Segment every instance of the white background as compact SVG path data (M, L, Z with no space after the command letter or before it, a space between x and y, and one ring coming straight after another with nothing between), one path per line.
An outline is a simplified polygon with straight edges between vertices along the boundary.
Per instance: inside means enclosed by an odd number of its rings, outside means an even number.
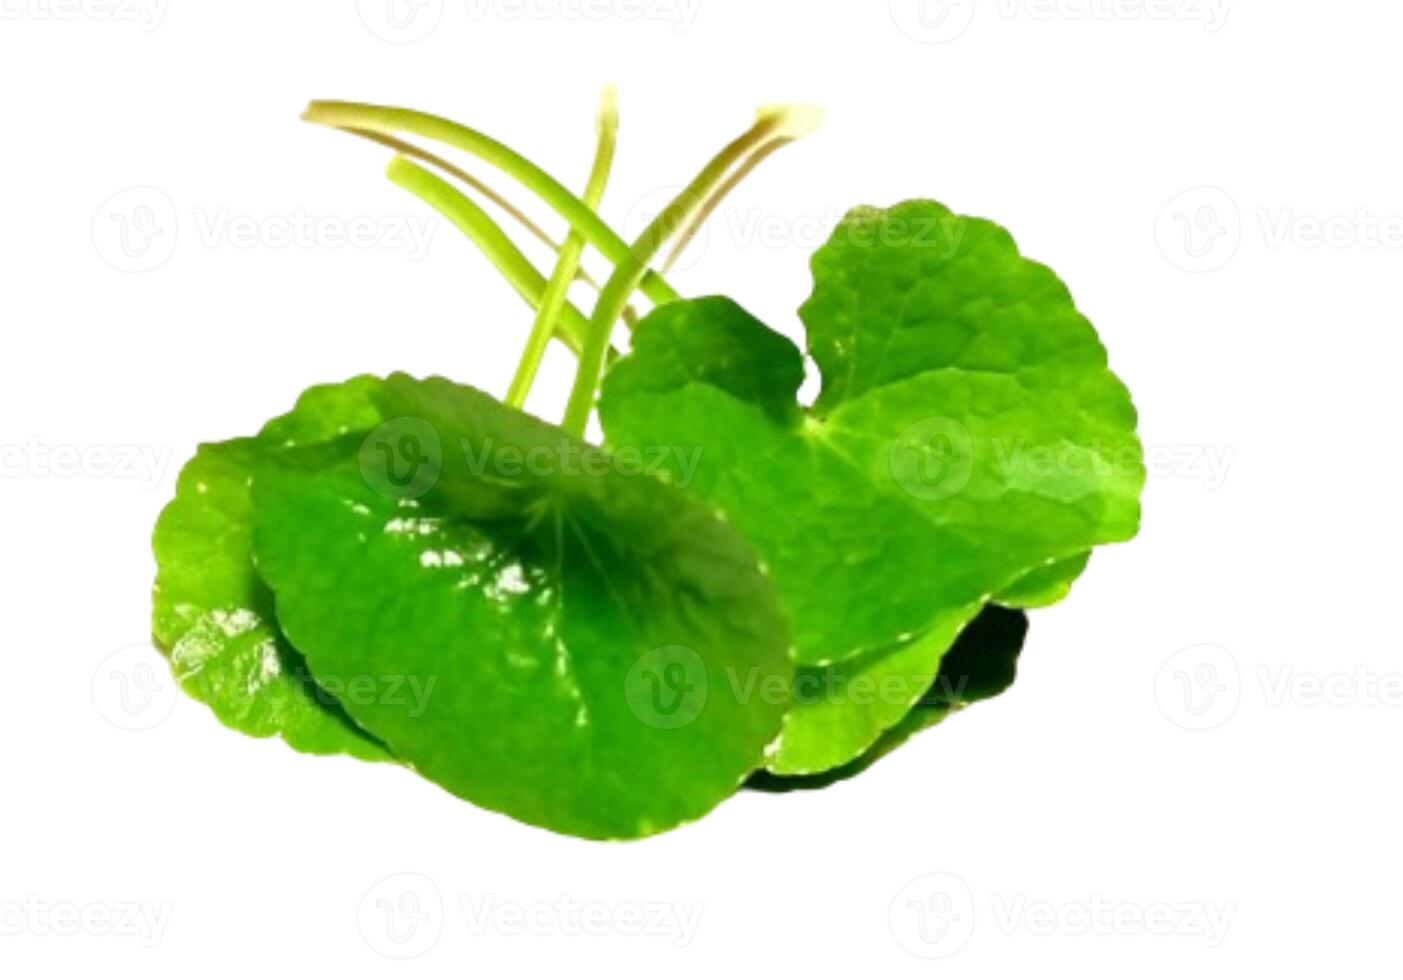
M542 0L518 18L509 2L430 2L396 34L382 2L106 4L0 0L0 66L5 132L0 160L0 424L5 654L0 862L0 974L17 977L355 976L680 976L794 971L837 977L1381 975L1395 959L1401 854L1396 745L1403 726L1397 633L1399 284L1403 277L1397 46L1403 9L1373 0L1073 0L947 4L801 2L647 2L666 19L632 19L629 0L585 7ZM619 84L625 128L604 216L626 228L637 206L684 180L765 101L805 99L828 107L826 128L768 163L716 218L704 249L673 281L690 294L725 291L791 334L809 285L807 255L843 208L925 195L1001 222L1068 281L1140 404L1152 472L1140 540L1099 554L1069 602L1036 615L1016 688L934 730L861 778L815 794L742 794L699 823L641 844L601 845L565 839L472 808L402 770L311 758L225 731L201 705L174 697L168 676L146 674L152 524L196 442L249 434L310 384L370 371L442 372L501 393L530 316L466 242L437 222L426 251L274 240L300 214L333 231L360 217L383 229L428 212L381 178L386 152L297 121L308 97L363 99L440 111L503 137L576 186L587 172L598 86ZM631 913L675 906L701 914L694 936L633 934ZM409 892L426 918L410 943L397 946L376 909ZM568 365L555 355L533 409L558 418ZM94 916L132 907L163 917L164 930L104 928ZM565 901L615 924L599 936L551 924ZM114 669L153 697L145 714L125 717L114 700ZM531 911L520 935L465 911ZM136 468L104 462L103 452L148 454ZM948 928L920 934L917 908ZM113 245L125 218L134 256Z

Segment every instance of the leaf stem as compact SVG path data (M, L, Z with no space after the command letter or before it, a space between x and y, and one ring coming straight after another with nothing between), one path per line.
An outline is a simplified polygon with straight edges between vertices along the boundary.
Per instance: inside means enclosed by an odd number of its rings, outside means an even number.
M589 207L558 181L522 155L483 133L441 117L406 109L335 101L313 101L304 113L303 120L363 135L368 132L390 135L407 132L447 144L481 158L514 178L555 210L609 261L617 266L630 259L629 246ZM663 278L646 269L637 278L638 286L650 300L659 304L677 300L679 296Z
M563 246L532 219L484 181L445 158L402 139L373 131L344 130L392 149L403 156L421 161L460 181L479 193L519 224L534 238L555 253L559 253ZM596 290L603 288L585 269L579 269L578 278Z
M628 304L628 299L647 275L649 264L670 238L687 226L725 183L728 174L761 146L774 139L794 140L816 127L818 114L807 106L778 106L761 110L754 125L717 154L682 192L647 227L625 257L621 259L601 292L588 328L573 389L570 396L562 427L576 437L583 437L596 400L612 330Z
M567 298L569 287L576 278L585 244L582 234L572 228L560 250L557 265L546 287L535 322L516 373L511 383L505 402L509 407L521 408L525 403ZM598 140L595 157L583 197L583 203L592 211L596 211L602 199L612 167L617 140L618 122L617 97L611 86L602 95L598 118Z
M701 229L726 197L767 158L793 141L794 137L777 137L760 146L744 160L724 182L719 185L679 232L660 271L665 275L672 268Z
M486 197L508 215L522 225L524 229L558 256L563 247L527 215L484 181L446 159L407 141L375 132L344 130L395 150L401 155L424 162L463 182ZM574 277L598 293L603 285L584 268L579 268ZM636 312L631 306L625 312L624 319L631 330L639 318Z
M541 307L547 288L547 281L484 210L451 184L401 155L397 155L388 166L387 175L392 182L416 195L444 216L473 241L523 298L534 308ZM579 310L567 302L558 312L561 337L573 351L580 353L589 330L588 321Z

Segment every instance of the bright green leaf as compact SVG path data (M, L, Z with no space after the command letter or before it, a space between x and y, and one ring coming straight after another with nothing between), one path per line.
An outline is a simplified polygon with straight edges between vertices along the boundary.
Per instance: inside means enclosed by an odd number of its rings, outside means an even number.
M784 734L779 751L766 767L776 774L793 776L818 773L844 765L865 752L888 730L907 717L935 682L941 658L980 608L976 606L954 612L918 639L823 666L800 666L795 676L795 706L785 720Z
M311 444L369 424L379 415L368 398L374 379L358 378L346 383L309 389L292 412L269 423L261 437L202 446L180 475L176 498L163 510L153 537L159 572L154 593L153 637L169 656L176 679L190 696L209 705L223 724L257 738L279 735L297 750L317 754L343 753L372 761L389 758L382 744L353 725L332 694L316 686L301 655L284 640L274 616L272 597L256 573L252 561L253 514L250 488L255 470L282 447Z
M903 718L883 733L879 739L860 756L844 765L809 775L783 776L771 770L753 777L749 784L753 788L771 791L822 788L859 774L924 730L942 722L951 714L973 703L994 697L1006 690L1015 680L1017 661L1026 638L1028 624L1026 613L990 605L963 630L955 644L945 655L935 681Z
M278 619L321 683L349 689L361 678L365 696L343 698L347 712L421 774L474 803L550 829L592 838L633 838L661 831L707 813L763 764L787 708L792 667L786 630L772 589L743 539L690 498L648 477L623 473L608 455L477 391L439 379L419 382L398 374L387 382L381 400L388 422L375 441L420 447L437 479L399 494L368 470L367 443L358 437L286 455L255 482L257 566L277 597ZM380 696L391 683L422 698Z
M998 595L995 600L1003 605L1016 608L1040 608L1056 604L1068 596L1073 584L1088 565L1091 556L1088 552L1071 558L1054 561L1030 572Z
M800 663L819 667L855 659L859 669L884 674L936 673L946 639L990 599L1006 596L1011 605L1038 605L1064 593L1090 548L1134 536L1144 475L1135 412L1125 388L1108 370L1102 344L1055 274L1020 256L1008 232L985 221L955 216L934 202L912 202L887 211L860 209L850 215L814 259L815 292L801 311L824 386L811 410L796 401L803 374L799 349L724 297L664 305L638 326L632 352L614 364L602 389L601 416L612 447L679 447L670 460L702 453L693 478L674 466L671 477L717 507L746 535L771 572L792 625ZM890 713L851 708L847 722L814 719L813 746L835 731L870 734ZM787 724L785 758L806 723L797 717ZM820 754L805 748L795 765L809 772ZM867 747L844 742L845 761Z

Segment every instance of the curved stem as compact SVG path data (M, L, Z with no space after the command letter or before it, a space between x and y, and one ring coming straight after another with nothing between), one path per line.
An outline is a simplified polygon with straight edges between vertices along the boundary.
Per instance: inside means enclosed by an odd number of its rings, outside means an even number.
M476 156L504 171L534 193L566 219L574 229L616 266L629 259L629 246L591 209L558 181L519 153L481 132L434 115L398 108L332 101L314 101L303 114L303 120L357 133L372 132L390 135L407 132L447 144ZM638 278L639 287L651 301L662 304L680 297L658 274L646 269Z
M728 174L760 146L773 139L794 139L808 131L815 122L815 113L804 107L780 107L762 110L755 124L714 157L685 189L648 226L604 286L591 319L562 427L568 432L582 438L595 403L613 327L623 313L629 299L647 273L648 265L669 239L693 220L725 181Z
M710 217L729 194L767 158L793 141L793 137L777 137L758 147L748 158L743 161L725 181L716 188L678 234L669 253L660 270L664 275L672 268Z
M579 231L571 230L560 252L558 262L547 286L523 356L506 397L508 407L520 408L524 405L566 300L569 288L576 277L585 242ZM617 139L618 119L616 95L612 88L606 88L602 97L598 120L598 141L593 165L583 197L583 203L593 211L597 209L604 193L612 167Z
M422 161L461 181L482 194L520 224L535 238L557 254L563 249L563 244L556 241L527 215L483 181L444 158L401 139L375 132L344 130L395 150L401 155ZM579 268L574 277L598 293L603 285L585 269ZM624 319L631 330L640 317L631 305L625 312Z
M344 130L394 150L400 155L421 161L457 179L482 195L519 224L533 237L555 253L559 253L563 246L553 238L532 219L484 181L446 159L407 141L386 134L365 130ZM596 290L603 288L587 271L579 269L578 278Z
M395 156L387 170L387 175L392 182L416 195L435 209L473 240L516 290L535 309L541 305L547 286L546 279L526 258L502 230L483 209L446 181L402 156ZM578 309L566 302L558 315L562 339L576 352L582 351L585 337L589 331L588 321Z

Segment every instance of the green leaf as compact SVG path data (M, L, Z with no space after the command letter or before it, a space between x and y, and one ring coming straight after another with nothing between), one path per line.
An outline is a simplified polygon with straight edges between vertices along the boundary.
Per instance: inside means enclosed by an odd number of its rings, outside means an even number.
M630 354L615 363L606 377L599 409L611 447L676 447L672 461L702 454L694 478L673 463L670 477L717 507L745 534L771 573L791 621L800 663L820 667L855 659L861 672L934 675L947 640L989 600L1006 595L1010 604L1039 604L1067 588L1092 546L1130 539L1137 529L1144 472L1133 407L1124 386L1109 372L1099 339L1053 272L1020 256L1008 232L988 222L955 216L934 202L911 202L887 211L860 209L850 214L814 260L815 291L801 312L824 387L811 410L796 400L804 369L799 349L724 297L667 304L639 324ZM872 733L892 712L850 709L856 719L815 721L814 746L826 732ZM783 761L803 718L787 723ZM818 756L806 747L796 765L809 770ZM843 741L849 759L867 747Z
M954 612L916 640L823 666L800 666L795 677L795 706L786 718L781 746L766 768L777 775L794 776L818 773L839 767L860 756L882 737L883 733L906 718L936 681L940 659L979 610L977 606Z
M1016 608L1040 608L1056 604L1068 596L1073 584L1088 565L1091 556L1089 552L1066 559L1056 560L1030 572L996 597L1000 604Z
M311 444L369 424L380 416L369 399L375 379L359 378L346 383L309 389L292 412L269 423L260 437L202 446L180 475L176 498L162 511L153 536L158 572L154 595L153 635L158 645L169 655L176 680L189 695L210 706L223 724L254 737L280 736L295 749L316 754L342 753L373 761L390 758L383 745L353 724L332 694L316 686L302 656L284 639L275 618L271 594L258 577L252 562L253 515L250 488L254 472L283 447Z
M384 381L376 376L362 375L344 382L314 386L303 392L293 410L268 422L259 433L259 441L278 448L288 448L310 445L331 440L350 433L369 431L385 420L376 400Z
M742 537L688 497L648 477L626 474L608 455L469 387L396 375L387 381L380 402L390 421L378 432L392 446L411 436L438 472L436 481L399 494L367 476L360 438L287 454L256 480L256 552L260 571L276 595L278 619L321 683L371 678L427 693L422 699L364 697L344 700L351 716L424 776L474 803L550 829L591 838L633 838L661 831L706 814L763 763L786 711L792 667L786 630L773 590Z
M748 787L769 791L823 788L859 774L924 730L942 722L953 713L973 703L994 697L1008 689L1015 679L1017 662L1026 638L1028 625L1026 613L990 605L963 630L955 644L944 656L938 676L921 698L899 722L884 732L878 740L860 756L841 766L807 775L787 776L771 771L757 773L748 783Z

